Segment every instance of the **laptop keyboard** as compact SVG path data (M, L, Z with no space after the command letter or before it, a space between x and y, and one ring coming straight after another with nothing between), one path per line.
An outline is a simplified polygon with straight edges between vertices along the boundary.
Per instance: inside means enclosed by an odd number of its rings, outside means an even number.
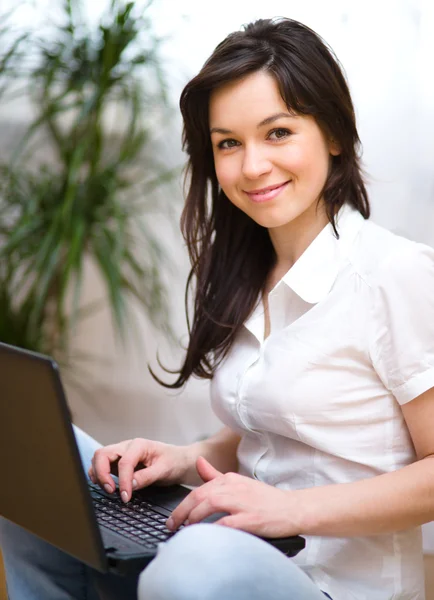
M117 496L110 497L104 494L97 485L89 484L90 491L98 523L123 536L135 541L148 548L154 548L161 542L165 541L175 534L164 526L168 517L157 512L154 506L138 498L134 498L125 505Z

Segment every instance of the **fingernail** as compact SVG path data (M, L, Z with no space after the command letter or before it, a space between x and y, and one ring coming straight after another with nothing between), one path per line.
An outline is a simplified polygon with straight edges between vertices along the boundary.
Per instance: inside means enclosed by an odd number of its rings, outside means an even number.
M174 521L172 517L171 517L167 520L166 525L166 526L169 530L173 530L175 526L175 525Z
M137 487L137 483L136 479L133 479L132 481L132 485L133 489L136 489Z
M184 523L185 526L188 526L190 524L189 520L186 520Z
M126 491L122 491L121 494L122 499L124 503L128 502L128 493Z
M104 488L107 493L111 494L113 491L112 487L108 484L104 484Z

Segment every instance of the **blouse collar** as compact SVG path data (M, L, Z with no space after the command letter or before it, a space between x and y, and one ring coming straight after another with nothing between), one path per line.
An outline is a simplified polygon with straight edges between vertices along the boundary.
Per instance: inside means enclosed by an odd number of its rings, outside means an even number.
M348 205L344 205L336 216L336 228L339 234L339 239L336 238L332 225L328 223L315 238L308 247L281 280L306 302L312 304L318 303L328 295L340 271L343 261L347 257L351 247L365 219L357 210Z

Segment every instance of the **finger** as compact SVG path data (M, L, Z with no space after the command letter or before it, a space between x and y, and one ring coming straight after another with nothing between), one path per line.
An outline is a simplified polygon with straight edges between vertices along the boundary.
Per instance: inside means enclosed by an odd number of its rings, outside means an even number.
M221 513L229 514L225 507L224 501L220 503L216 504L214 499L212 503L208 498L199 504L192 510L188 516L187 520L190 525L200 522L214 514L217 517L216 513L220 513L221 519L224 516ZM217 523L218 519L209 522Z
M115 461L119 458L119 454L115 452L109 447L105 447L96 451L92 460L92 466L96 481L99 485L105 489L108 493L112 493L116 489L116 485L110 473L111 463Z
M205 483L206 482L211 481L217 477L222 475L222 473L216 469L203 457L198 457L196 464L196 469L199 475Z
M141 463L146 465L148 454L148 450L147 446L143 444L143 440L133 440L129 445L125 452L119 461L118 465L119 487L121 498L123 502L127 502L131 499L132 491L138 484L139 473L143 470L141 469L135 473L135 468ZM139 479L143 479L143 474L141 474ZM133 488L133 480L135 484Z
M250 533L254 533L251 527L248 522L240 517L240 515L228 515L221 518L214 522L215 525L221 525L223 526L241 530Z
M244 531L255 535L268 537L266 536L270 535L264 531L260 531L264 529L258 525L258 523L252 514L248 512L242 512L234 514L230 514L219 519L213 523L220 525Z
M198 489L202 489L206 484L201 487L189 493L187 497L178 505L172 513L166 523L167 528L174 531L178 529L180 525L184 523L193 509L202 502L198 494Z
M134 478L136 481L136 485L134 489L141 489L146 487L157 482L163 482L167 478L167 474L168 470L166 466L156 463L155 465L151 465L145 468L135 470L134 474Z
M88 471L88 476L92 483L95 484L97 483L95 475L93 469L93 467L91 466Z

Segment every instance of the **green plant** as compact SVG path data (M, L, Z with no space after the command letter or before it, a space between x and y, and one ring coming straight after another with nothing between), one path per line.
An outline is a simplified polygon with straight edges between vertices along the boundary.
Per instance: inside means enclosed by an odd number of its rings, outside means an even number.
M56 26L46 38L32 40L30 51L38 58L27 74L31 99L37 116L13 152L11 159L0 165L0 340L48 353L67 363L71 336L79 318L83 315L82 286L86 261L95 262L105 284L116 329L124 338L129 299L134 298L159 327L170 333L167 304L160 272L165 263L164 250L148 221L154 217L146 208L146 199L179 171L158 163L147 149L153 143L152 125L167 114L166 90L158 56L158 43L146 14L147 5L138 11L135 3L113 0L96 30L91 30L82 15L79 0L62 0L64 23ZM0 91L2 77L9 80L18 73L13 67L20 45L17 39L0 57Z
M0 101L6 92L11 78L20 74L19 62L22 58L22 54L21 50L23 41L27 38L26 34L17 35L13 33L13 29L10 25L10 19L14 11L12 10L0 15L0 48L7 47L0 56Z

